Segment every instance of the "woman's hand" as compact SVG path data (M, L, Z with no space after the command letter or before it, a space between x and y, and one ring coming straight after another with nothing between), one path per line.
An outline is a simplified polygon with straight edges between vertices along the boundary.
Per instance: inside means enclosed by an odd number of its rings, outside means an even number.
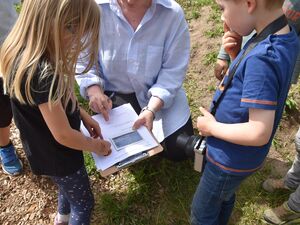
M101 139L103 138L101 132L101 130L98 123L84 110L81 107L80 109L80 113L82 121L85 127L88 131L90 135L92 138L96 138L100 137Z
M150 100L149 100L148 104L142 111L135 122L133 126L133 129L137 129L141 126L143 125L146 126L149 131L152 131L153 125L153 121L155 117L155 113L157 112L163 107L164 103L159 97L155 96L151 96Z
M230 30L230 29L225 22L223 27L224 29L224 35L222 39L222 44L225 50L228 54L230 56L231 60L234 60L239 53L241 49L242 40L242 36L241 36L235 32Z
M137 129L143 125L146 126L149 131L152 131L153 125L154 115L151 111L147 110L143 110L145 111L142 111L138 117L138 118L135 122L133 126L133 129Z
M107 95L106 96L98 85L93 85L87 89L87 94L89 98L89 105L90 107L94 112L101 113L106 121L110 120L109 119L109 112L112 108L112 102L110 98Z
M205 109L201 107L199 108L200 112L204 115L197 118L197 127L200 135L205 136L212 136L212 130L216 122L216 121L213 115Z

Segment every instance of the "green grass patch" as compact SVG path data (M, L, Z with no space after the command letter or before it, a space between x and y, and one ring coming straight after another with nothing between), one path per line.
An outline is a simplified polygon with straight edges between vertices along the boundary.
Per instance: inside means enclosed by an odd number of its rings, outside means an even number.
M204 64L208 66L209 65L214 64L216 62L218 53L216 52L211 52L207 54L206 54L204 58Z
M92 156L90 153L85 152L84 154L84 158L85 166L89 175L99 175L99 171L98 173Z
M247 179L241 186L237 194L237 197L233 215L234 223L230 224L241 225L257 225L264 224L262 219L264 210L270 207L275 207L281 204L286 200L287 200L290 193L289 191L276 191L273 193L269 193L263 190L261 186L264 180L268 178L268 177L271 172L271 162L267 162L262 170L258 171Z
M221 25L217 25L213 27L213 28L206 31L205 32L205 36L209 38L214 38L219 37L221 38L223 34L223 27Z
M22 4L20 2L19 4L15 4L15 8L18 14L19 12L20 14Z
M299 104L300 90L300 85L292 85L292 86L289 92L286 102L285 101L286 110L290 111L299 110Z
M181 5L185 12L186 18L187 20L196 19L200 17L200 11L201 7L206 6L210 6L215 5L215 2L211 0L178 0L177 2Z
M126 174L126 191L120 193L117 188L115 192L105 193L99 196L97 200L99 203L99 210L103 216L100 221L95 221L95 224L100 225L131 224L130 225L140 224L138 225L173 224L179 225L189 224L190 204L195 190L199 180L199 174L192 170L192 162L188 161L177 163L173 163L159 157L154 157L150 159L139 163L129 168Z
M208 91L213 92L217 91L216 90L216 86L214 85L209 85L208 87Z

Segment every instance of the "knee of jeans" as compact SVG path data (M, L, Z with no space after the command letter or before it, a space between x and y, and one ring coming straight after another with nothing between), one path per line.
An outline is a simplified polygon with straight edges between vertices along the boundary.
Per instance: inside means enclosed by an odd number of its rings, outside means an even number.
M235 202L235 192L231 192L226 194L222 197L224 197L224 201L228 204L231 204Z

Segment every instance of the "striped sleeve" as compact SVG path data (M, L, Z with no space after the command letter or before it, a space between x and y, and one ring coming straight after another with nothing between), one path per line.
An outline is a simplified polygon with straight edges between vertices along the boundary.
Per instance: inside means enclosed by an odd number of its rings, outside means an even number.
M280 89L279 75L280 73L279 68L271 57L263 56L257 56L248 58L245 69L244 75L243 88L241 102L241 107L254 108L264 109L269 110L276 110L277 106L278 97Z

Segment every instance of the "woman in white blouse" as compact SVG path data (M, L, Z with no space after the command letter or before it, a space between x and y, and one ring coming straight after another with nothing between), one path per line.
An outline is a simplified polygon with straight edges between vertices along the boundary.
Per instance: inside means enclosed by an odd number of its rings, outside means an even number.
M164 147L163 155L172 160L178 161L186 158L185 150L176 144L179 134L192 135L193 131L189 108L185 92L182 87L189 61L190 45L188 26L182 8L173 0L96 0L101 10L101 20L99 64L87 73L81 74L84 63L84 58L80 59L76 68L79 74L76 78L80 88L81 95L89 100L90 107L94 112L102 113L105 119L109 120L109 110L113 107L126 103L131 103L139 116L134 125L135 128L144 125L153 132L158 141L162 143Z

